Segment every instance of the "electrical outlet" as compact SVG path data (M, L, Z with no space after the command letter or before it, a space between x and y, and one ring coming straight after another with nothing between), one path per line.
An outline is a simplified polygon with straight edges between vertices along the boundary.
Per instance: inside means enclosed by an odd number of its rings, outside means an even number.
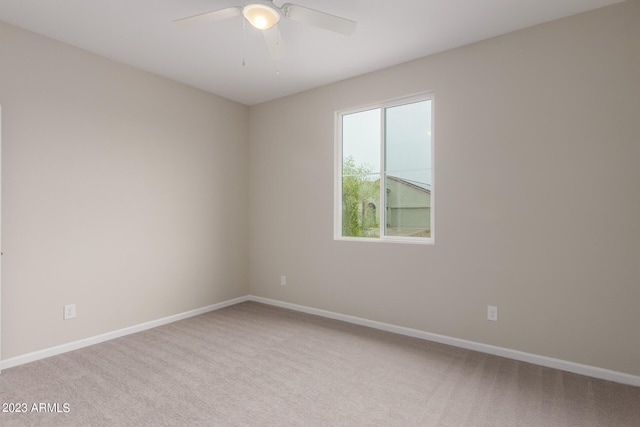
M498 307L496 306L488 306L487 309L487 319L491 321L498 321Z
M65 320L67 320L72 319L76 317L76 305L74 304L64 305L63 318Z
M280 282L280 283L282 286L286 286L286 277L285 275L281 275Z

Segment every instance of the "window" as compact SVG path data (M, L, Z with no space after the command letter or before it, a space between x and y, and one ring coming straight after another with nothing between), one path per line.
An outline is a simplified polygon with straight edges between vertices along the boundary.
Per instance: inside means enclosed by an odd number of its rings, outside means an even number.
M335 198L335 238L347 240L370 240L415 243L433 243L433 136L432 132L433 94L424 95L387 102L355 110L337 112Z

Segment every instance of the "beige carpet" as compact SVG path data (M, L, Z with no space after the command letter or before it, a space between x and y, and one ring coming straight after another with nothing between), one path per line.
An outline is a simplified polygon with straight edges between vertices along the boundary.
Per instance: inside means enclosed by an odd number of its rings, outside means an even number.
M28 413L0 413L1 426L477 426L640 426L640 389L466 350L397 335L251 302L247 302L186 320L3 371L0 377L0 403L27 403ZM34 402L39 409L55 412L32 412Z

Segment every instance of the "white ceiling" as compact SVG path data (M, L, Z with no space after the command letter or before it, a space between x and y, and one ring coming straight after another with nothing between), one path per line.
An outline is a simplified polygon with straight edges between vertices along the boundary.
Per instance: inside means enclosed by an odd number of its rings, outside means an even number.
M243 31L243 20L240 16L195 27L183 28L171 23L175 19L236 5L250 4L249 0L0 0L0 20L156 74L250 105L295 93L541 23L619 2L623 0L292 0L276 1L277 6L289 2L358 21L354 35L345 36L284 19L279 24L287 56L278 61L270 59L262 34L248 24Z

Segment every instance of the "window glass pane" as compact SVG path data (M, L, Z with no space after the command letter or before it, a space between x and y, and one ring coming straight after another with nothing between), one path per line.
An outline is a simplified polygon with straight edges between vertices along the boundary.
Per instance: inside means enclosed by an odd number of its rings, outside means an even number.
M369 174L353 173L348 175L344 175L342 179L342 235L353 237L380 237L380 214L379 210L380 202L380 174ZM351 158L346 161L345 169L350 171L353 164Z
M420 170L431 170L431 100L424 101L387 108L385 112L385 171L390 174L404 176L405 171ZM424 176L425 180L430 180L430 176ZM429 181L423 184L431 184Z
M385 110L385 235L397 236L431 237L431 161L431 101L427 100L394 107L390 107Z
M380 160L381 138L381 110L377 108L343 116L342 129L342 235L353 237L380 237Z
M356 166L366 168L371 172L380 172L381 127L380 108L370 110L350 114L342 116L342 147L343 159L352 158Z
M385 175L386 208L385 235L392 236L431 237L431 192L429 188L422 185L417 185L410 181L391 175Z

